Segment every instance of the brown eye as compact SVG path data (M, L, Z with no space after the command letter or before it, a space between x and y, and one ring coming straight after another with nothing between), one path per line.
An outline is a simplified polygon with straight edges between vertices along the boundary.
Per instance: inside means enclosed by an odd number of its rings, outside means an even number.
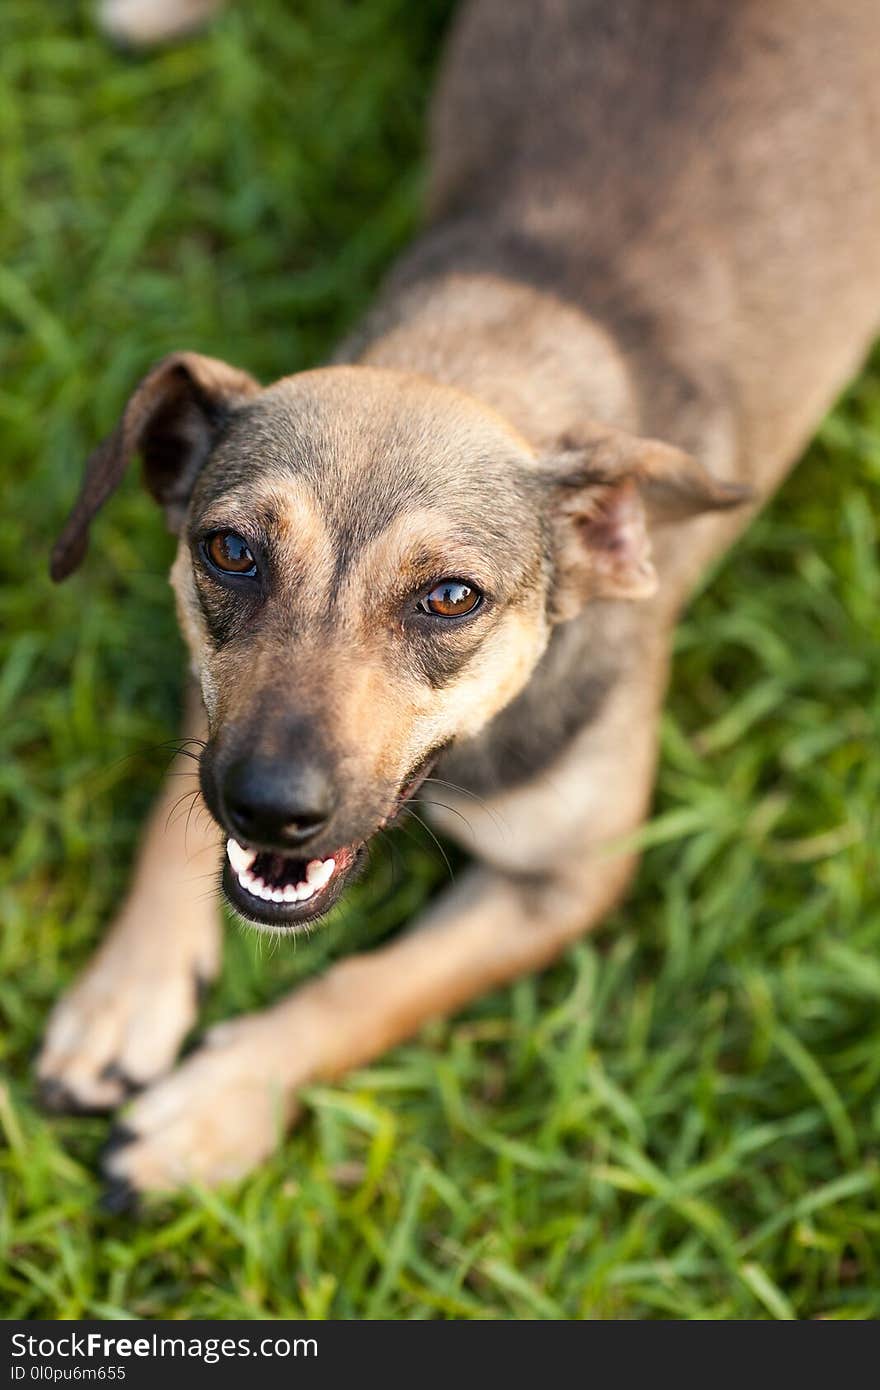
M256 562L245 540L233 531L217 531L207 538L204 544L204 551L211 565L222 572L250 577L256 575Z
M418 607L423 612L445 618L457 618L472 612L479 604L482 596L478 590L461 580L450 579L442 581L420 600Z

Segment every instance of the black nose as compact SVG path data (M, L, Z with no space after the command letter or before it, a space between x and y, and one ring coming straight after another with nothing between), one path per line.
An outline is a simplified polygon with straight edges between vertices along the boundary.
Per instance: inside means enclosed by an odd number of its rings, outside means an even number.
M284 760L247 759L235 762L227 769L222 782L223 800L230 827L245 842L292 848L305 844L327 824L334 810L333 788L328 775L316 765L292 765Z

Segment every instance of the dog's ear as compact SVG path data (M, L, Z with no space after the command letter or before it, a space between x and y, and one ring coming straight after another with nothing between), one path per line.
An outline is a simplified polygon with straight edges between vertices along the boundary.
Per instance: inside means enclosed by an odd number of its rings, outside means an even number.
M52 552L50 572L56 582L66 578L81 562L87 549L89 526L95 514L118 486L133 455L142 455L145 482L150 492L163 507L171 530L179 529L194 482L209 453L219 431L232 410L261 389L252 376L221 361L189 352L178 352L165 357L146 375L130 398L116 428L89 456L82 488L63 531Z
M563 441L560 453L548 462L556 566L551 615L557 622L573 617L591 597L636 599L650 597L657 590L657 576L651 561L650 523L685 519L705 511L729 509L753 499L751 488L715 479L694 457L670 445L599 425L589 426Z

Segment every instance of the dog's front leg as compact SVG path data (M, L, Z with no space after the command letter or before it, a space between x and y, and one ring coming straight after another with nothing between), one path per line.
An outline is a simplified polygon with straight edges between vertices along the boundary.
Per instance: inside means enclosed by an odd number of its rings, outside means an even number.
M223 1024L208 1034L203 1048L134 1102L104 1163L114 1198L124 1205L136 1191L169 1189L189 1181L210 1185L242 1176L271 1152L297 1113L297 1089L313 1081L333 1079L370 1060L412 1033L427 1019L454 1010L483 991L550 962L570 940L599 920L622 892L632 868L632 855L598 854L593 862L582 860L576 879L555 878L542 883L518 881L483 868L471 869L410 932L380 950L346 960L271 1009Z
M219 856L219 830L198 802L195 761L183 754L177 757L148 822L129 894L103 943L74 985L63 995L52 1012L37 1068L44 1103L56 1109L90 1110L116 1107L134 1089L167 1071L195 1018L200 986L216 976L220 957L220 922L209 884ZM205 731L200 696L190 688L184 732L188 739L201 739Z

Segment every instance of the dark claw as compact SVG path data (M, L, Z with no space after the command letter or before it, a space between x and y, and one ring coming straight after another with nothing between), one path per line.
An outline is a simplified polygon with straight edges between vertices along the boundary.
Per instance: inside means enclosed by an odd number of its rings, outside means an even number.
M134 1211L138 1207L139 1197L137 1191L127 1178L107 1174L99 1207L108 1214L117 1214ZM139 1138L135 1131L120 1122L114 1125L101 1153L101 1166L105 1169L109 1158Z
M120 1123L114 1125L103 1147L101 1155L102 1164L104 1162L119 1150L127 1146L139 1137L136 1132L124 1124Z
M135 1212L139 1204L139 1195L134 1187L126 1178L112 1178L107 1180L99 1204L100 1209L108 1215L115 1215Z
M41 1107L53 1114L63 1114L79 1116L99 1116L105 1114L107 1107L93 1106L82 1102L59 1081L52 1078L45 1078L37 1082L37 1097Z
M51 1112L63 1113L69 1109L72 1099L63 1084L52 1078L38 1080L37 1087L37 1097L41 1107Z
M122 1088L126 1099L141 1089L145 1083L134 1080L115 1063L111 1062L102 1069L101 1078L105 1080L116 1081Z

